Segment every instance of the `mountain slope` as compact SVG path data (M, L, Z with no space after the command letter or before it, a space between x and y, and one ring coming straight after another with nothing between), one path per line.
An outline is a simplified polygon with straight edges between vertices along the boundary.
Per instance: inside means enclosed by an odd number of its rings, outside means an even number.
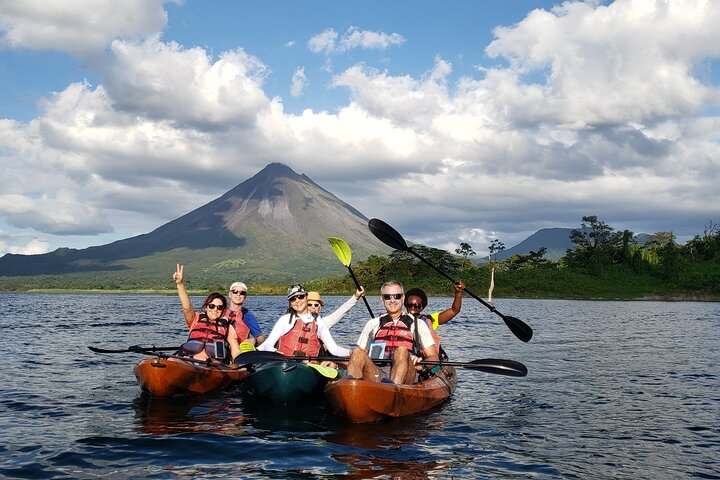
M218 198L148 233L108 244L79 250L63 248L43 255L6 255L0 259L0 276L18 276L72 274L74 281L87 277L82 283L108 285L109 278L114 287L140 282L166 285L176 263L186 263L190 282L194 279L208 283L224 284L236 279L272 284L302 281L341 273L345 270L333 253L327 241L327 236L341 236L351 247L355 258L362 259L373 253L388 253L388 249L369 232L366 218L358 211L309 179L282 164L274 163Z

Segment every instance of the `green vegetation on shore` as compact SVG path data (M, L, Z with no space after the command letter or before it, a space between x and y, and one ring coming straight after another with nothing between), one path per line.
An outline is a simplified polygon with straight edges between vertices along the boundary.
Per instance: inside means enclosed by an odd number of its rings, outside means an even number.
M479 266L464 256L456 256L442 250L416 245L412 248L454 278L463 280L475 294L486 297L490 286L490 270L494 269L494 298L636 299L693 300L720 301L720 228L710 222L702 235L698 235L683 245L677 245L671 232L657 232L646 244L633 243L634 234L626 230L619 232L593 216L584 217L580 228L572 232L573 247L557 263L544 258L544 249L524 255L515 255L503 261L490 261ZM432 295L450 295L452 291L449 281L407 252L396 250L387 257L373 255L364 261L353 263L353 272L371 295L377 294L382 283L394 278L409 287L420 287ZM97 288L87 288L87 276L80 282L75 274L48 276L0 277L0 290L17 291L176 294L170 282L164 285L145 284L137 279L131 282L121 281L111 285L100 284ZM348 294L356 289L348 274L338 277L316 280L304 281L306 288L327 294ZM201 295L211 291L226 292L228 284L203 276L192 279L192 294ZM288 285L263 285L251 284L251 295L284 295ZM467 253L472 249L466 244L461 250Z

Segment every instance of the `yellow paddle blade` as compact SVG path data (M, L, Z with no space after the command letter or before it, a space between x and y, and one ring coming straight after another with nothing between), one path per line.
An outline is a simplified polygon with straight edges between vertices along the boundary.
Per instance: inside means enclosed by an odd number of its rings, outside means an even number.
M328 378L332 379L338 376L338 371L330 367L323 366L318 364L308 363L307 366L316 370L320 374Z
M243 342L239 344L239 346L241 353L243 353L251 351L256 351L256 350L255 346L251 343L246 341L243 341Z
M347 243L342 239L335 237L328 237L328 242L329 242L337 257L341 262L344 266L349 267L351 262L352 254L351 250Z

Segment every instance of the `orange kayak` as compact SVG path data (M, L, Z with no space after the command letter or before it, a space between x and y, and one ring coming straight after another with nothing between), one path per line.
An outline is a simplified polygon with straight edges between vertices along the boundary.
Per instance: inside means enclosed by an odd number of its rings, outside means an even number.
M423 382L409 385L401 385L397 384L345 378L329 382L324 389L325 394L335 414L344 418L353 423L362 423L378 421L385 418L405 416L425 411L441 403L449 398L455 390L457 383L456 369L451 366L444 366L436 375Z
M214 390L218 390L243 380L250 374L246 368L240 368L219 364L207 365L170 357L158 357L141 360L134 368L134 372L142 390L157 398L165 398L179 396L203 394Z

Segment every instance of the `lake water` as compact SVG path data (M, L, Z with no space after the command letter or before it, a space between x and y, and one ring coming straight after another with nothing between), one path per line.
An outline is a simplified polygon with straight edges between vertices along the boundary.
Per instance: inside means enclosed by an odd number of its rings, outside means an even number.
M92 354L87 345L121 349L134 344L180 345L186 334L178 297L153 295L0 294L4 351L0 376L0 477L5 478L606 478L720 478L720 303L613 302L496 300L498 311L520 318L535 329L534 339L526 345L512 336L502 319L471 298L465 298L462 314L439 330L451 359L506 358L523 362L529 369L528 377L516 378L458 369L459 383L452 400L426 414L367 425L348 425L333 417L323 402L279 409L245 404L237 388L195 399L159 401L142 396L131 369L142 354ZM267 334L287 304L283 297L250 297L248 302ZM351 346L369 315L361 301L333 330L335 339ZM447 307L451 299L432 298L429 310ZM346 299L330 297L324 310L331 311ZM374 311L381 312L376 298L370 300Z

